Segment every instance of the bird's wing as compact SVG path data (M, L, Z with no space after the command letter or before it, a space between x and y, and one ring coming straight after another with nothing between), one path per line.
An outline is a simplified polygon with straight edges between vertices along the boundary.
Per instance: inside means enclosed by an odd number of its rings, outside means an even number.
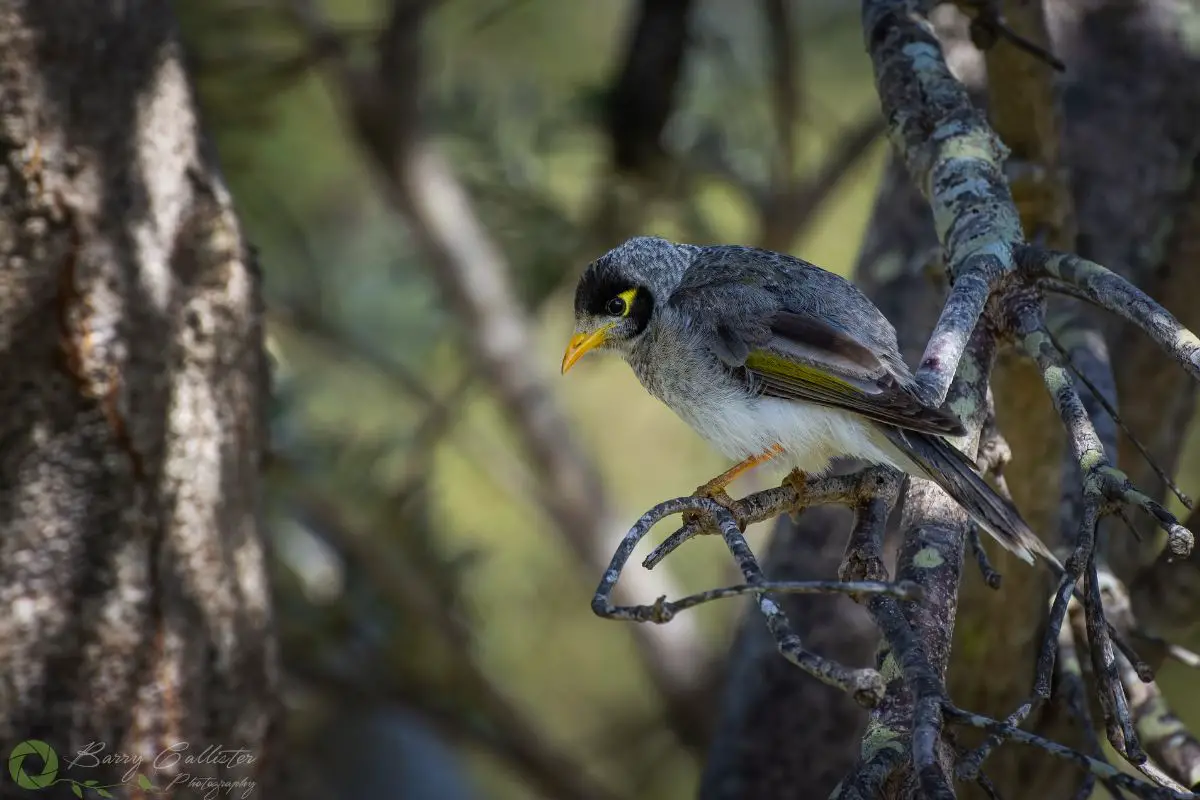
M788 269L777 261L750 259L733 263L724 258L692 266L668 302L683 314L688 326L702 330L702 338L715 355L754 390L770 396L846 409L878 422L932 434L959 435L965 432L960 421L949 413L923 405L904 384L894 365L900 356L873 347L853 332L852 324L842 325L830 321L846 314L840 306L830 315L830 289L845 290L845 286L824 285L799 294L792 281L809 279L826 285L832 279L850 286L845 280L799 261L807 270ZM883 315L863 297L864 308L854 310L860 314Z

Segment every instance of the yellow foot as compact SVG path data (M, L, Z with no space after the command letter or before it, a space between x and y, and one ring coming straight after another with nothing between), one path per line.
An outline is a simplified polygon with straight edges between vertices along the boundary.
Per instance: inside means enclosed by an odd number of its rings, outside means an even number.
M792 488L797 492L797 494L803 496L807 489L807 483L808 477L806 473L797 468L788 473L783 480L783 484Z
M803 501L807 491L807 483L808 477L806 473L797 468L788 473L783 480L783 485L788 486L795 490L799 501ZM797 522L802 509L798 508L789 512L789 517L793 522Z
M744 472L756 466L769 460L783 451L781 445L775 444L762 454L749 457L697 488L695 495L711 499L732 512L733 501L727 493L726 488L729 484ZM684 522L690 524L698 520L700 515L695 512L687 512L684 516ZM738 525L744 530L745 525Z
M717 478L709 481L697 487L694 496L710 499L732 513L735 502L726 490L726 483ZM686 525L698 522L702 515L697 511L684 512L683 519Z

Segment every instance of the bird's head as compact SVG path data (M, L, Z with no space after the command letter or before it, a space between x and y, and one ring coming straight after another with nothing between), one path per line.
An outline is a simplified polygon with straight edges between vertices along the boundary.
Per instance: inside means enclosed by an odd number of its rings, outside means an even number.
M626 353L644 332L658 311L658 307L677 287L697 247L672 243L658 237L635 237L613 249L590 264L581 277L575 293L575 330L564 355L561 369L564 374L589 351L596 349L612 349Z

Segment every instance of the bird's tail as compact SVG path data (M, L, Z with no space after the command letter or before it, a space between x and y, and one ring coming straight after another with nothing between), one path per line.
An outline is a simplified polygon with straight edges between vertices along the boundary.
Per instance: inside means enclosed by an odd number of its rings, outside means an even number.
M977 523L1007 549L1032 565L1039 554L1061 569L1061 563L1022 518L1017 508L993 489L964 454L940 436L880 425L880 429L891 444L902 452L916 469L909 472L933 481L966 510Z

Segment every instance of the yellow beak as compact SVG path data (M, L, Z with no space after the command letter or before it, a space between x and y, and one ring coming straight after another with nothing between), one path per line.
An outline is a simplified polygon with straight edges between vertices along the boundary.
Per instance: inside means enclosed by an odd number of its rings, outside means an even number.
M580 359L589 351L603 344L607 338L607 326L590 333L577 333L572 336L564 354L561 370L563 375Z

